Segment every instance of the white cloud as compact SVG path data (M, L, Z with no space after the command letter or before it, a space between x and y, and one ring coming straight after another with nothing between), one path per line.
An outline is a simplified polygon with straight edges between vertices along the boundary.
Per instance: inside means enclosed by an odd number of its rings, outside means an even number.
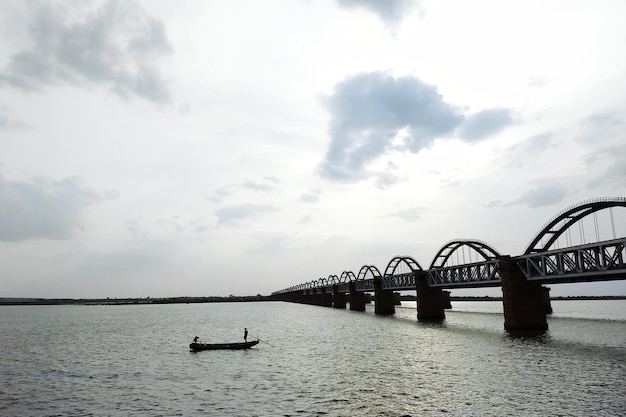
M346 181L354 181L367 177L366 167L369 162L391 150L394 139L404 128L409 131L403 145L415 153L431 145L434 139L450 132L463 122L463 117L459 109L445 102L434 86L429 85L414 77L408 76L395 78L382 72L375 72L356 75L336 85L333 95L327 98L326 105L331 116L331 124L330 129L331 141L320 170L322 176L331 180Z
M80 180L75 177L52 181L41 179L30 182L10 181L0 176L0 241L20 241L30 239L69 239L83 227L81 220L83 213L88 207L116 197L116 192L98 192L82 184Z
M470 116L462 127L460 134L462 137L470 141L477 141L493 135L500 132L514 121L510 109L498 108L493 109L486 109Z
M155 102L164 102L169 100L170 93L157 64L160 57L171 52L171 48L167 40L165 28L161 21L147 14L134 3L109 0L95 10L87 9L86 4L32 3L29 26L32 46L14 53L4 71L0 71L0 83L24 90L40 90L52 84L63 83L77 84L92 83L108 85L112 91L124 96L133 94Z
M567 190L562 186L558 184L549 184L547 185L543 185L534 189L524 192L520 198L510 204L526 204L531 208L546 206L551 206L562 203L567 194Z
M270 205L246 204L240 204L242 205L220 207L215 213L218 219L218 225L231 226L238 226L245 220L251 220L256 218L265 213L275 211L278 209Z
M374 13L383 21L390 23L394 23L402 19L403 15L410 10L413 3L409 0L388 0L384 1L370 0L337 0L339 5L346 8L362 8L370 11Z

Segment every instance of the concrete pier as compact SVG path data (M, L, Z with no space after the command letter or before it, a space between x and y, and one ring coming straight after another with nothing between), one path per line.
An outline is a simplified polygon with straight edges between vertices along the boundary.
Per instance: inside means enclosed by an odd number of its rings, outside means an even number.
M333 285L333 294L332 296L333 308L344 309L346 308L347 297L345 293L342 293L338 291L338 285Z
M527 281L520 270L511 259L509 255L500 257L500 273L502 285L504 314L505 321L504 326L506 330L548 330L546 313L545 294L541 284Z
M359 311L365 311L365 293L361 292L357 292L355 288L354 282L349 282L349 296L350 310Z
M393 293L394 297L394 305L399 306L401 305L401 294L399 292L395 292Z
M321 305L327 307L332 307L333 305L333 293L328 291L324 288L320 291L322 291L321 298Z
M543 288L542 286L543 294L543 300L546 314L552 314L553 310L551 306L550 292L550 288L544 286Z
M395 314L395 299L394 294L392 290L384 290L382 287L381 278L374 278L373 285L374 283L375 296L375 314L384 314L386 315Z
M417 296L417 317L419 321L442 320L445 318L444 307L444 296L441 288L430 288L426 279L426 275L421 271L414 271L415 277Z
M452 309L450 294L451 296L451 292L449 291L443 290L442 293L443 301L443 305L444 309Z

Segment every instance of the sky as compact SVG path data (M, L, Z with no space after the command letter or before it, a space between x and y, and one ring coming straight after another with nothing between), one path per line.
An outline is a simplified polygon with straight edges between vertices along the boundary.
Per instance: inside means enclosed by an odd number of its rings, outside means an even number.
M426 270L439 250L452 239L480 239L501 254L520 255L546 222L571 205L597 197L626 197L626 52L626 2L619 0L578 1L348 0L82 1L37 1L5 0L0 18L0 297L86 298L263 295L298 284L373 265L382 271L395 256L411 256ZM553 285L551 295L626 295L626 281ZM610 211L618 237L626 236L625 208ZM480 289L456 294L499 293L500 289Z

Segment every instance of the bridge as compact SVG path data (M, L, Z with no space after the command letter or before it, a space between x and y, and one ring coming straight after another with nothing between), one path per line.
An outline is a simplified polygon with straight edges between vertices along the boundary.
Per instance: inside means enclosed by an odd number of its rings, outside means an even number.
M409 256L394 256L382 273L375 265L363 265L357 274L348 271L300 284L272 293L273 299L346 309L365 311L366 294L374 294L375 314L395 314L395 291L417 291L417 320L444 320L444 309L450 302L448 289L490 287L502 287L505 326L506 330L547 330L547 314L551 311L548 284L620 280L626 279L626 237L616 237L613 208L626 206L626 196L588 200L567 208L549 220L531 241L523 254L516 256L502 255L485 243L477 240L455 240L447 243L438 251L428 269L423 269L417 261ZM593 219L597 242L573 244L572 232L578 230L582 241L584 237L583 218ZM609 213L613 239L600 241L597 212ZM478 259L465 261L466 252L470 253Z

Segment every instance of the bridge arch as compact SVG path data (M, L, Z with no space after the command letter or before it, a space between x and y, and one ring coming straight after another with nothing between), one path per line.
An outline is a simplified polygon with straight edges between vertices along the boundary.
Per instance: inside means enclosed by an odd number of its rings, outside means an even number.
M360 270L357 277L358 280L363 280L367 278L368 273L370 273L372 278L379 278L382 276L380 272L375 265L364 265Z
M327 282L329 285L333 285L338 283L340 282L338 276L336 275L332 274L328 276Z
M611 197L607 198L600 198L587 200L567 208L550 219L531 241L523 254L530 254L548 251L558 238L573 225L583 218L598 211L614 207L626 207L626 197Z
M340 282L349 282L354 281L357 279L355 275L352 271L343 271L340 277Z
M412 258L408 256L396 256L390 261L385 270L384 276L394 275L398 267L403 266L407 266L412 272L418 270L423 270L419 263Z
M465 246L473 250L481 256L482 256L484 260L491 260L500 257L500 254L494 249L485 243L477 240L468 240L460 239L451 241L444 245L435 256L431 264L430 269L443 268L452 255L454 253Z

